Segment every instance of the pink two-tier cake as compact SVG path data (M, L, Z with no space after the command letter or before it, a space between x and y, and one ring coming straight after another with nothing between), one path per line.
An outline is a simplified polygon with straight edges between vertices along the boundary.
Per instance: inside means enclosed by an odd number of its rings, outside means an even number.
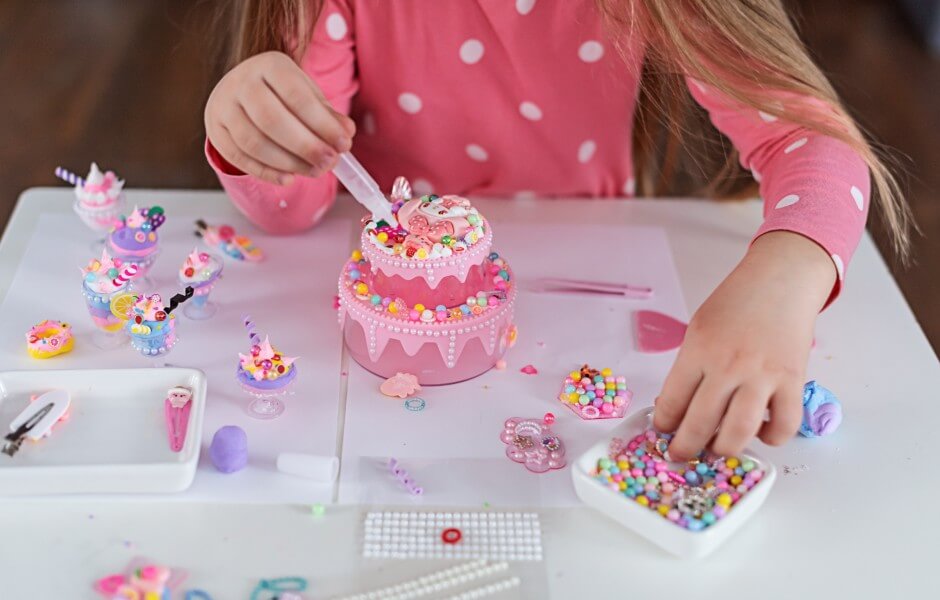
M378 375L389 377L400 371L416 374L421 384L430 385L452 383L472 378L492 368L515 341L516 331L513 322L515 291L511 271L505 260L492 250L493 235L488 222L464 197L429 195L412 199L408 184L399 178L392 193L392 211L398 221L398 226L367 220L361 235L361 250L355 250L339 278L339 319L348 349L357 362Z

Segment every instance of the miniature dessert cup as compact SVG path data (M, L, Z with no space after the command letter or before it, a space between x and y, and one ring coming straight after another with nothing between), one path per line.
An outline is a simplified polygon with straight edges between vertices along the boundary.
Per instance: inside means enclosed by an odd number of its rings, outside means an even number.
M125 196L123 192L124 181L118 178L113 171L102 173L96 163L92 163L87 177L83 179L61 167L56 170L56 175L74 186L76 199L73 205L73 210L87 226L100 236L92 245L92 252L100 252L105 244L105 234L111 230L119 220L119 215L123 212L125 204Z
M488 223L469 201L457 196L425 196L411 200L407 185L400 178L394 187L390 209L398 223L394 228L384 221L367 221L360 236L361 248L354 251L340 275L338 317L350 355L364 368L387 379L400 371L414 374L421 385L450 384L475 377L492 368L516 340L513 310L516 291L512 271L504 258L492 250L493 233Z
M128 341L123 333L124 321L113 314L110 307L112 301L117 295L127 293L132 287L132 280L138 275L138 267L133 264L124 264L112 259L106 250L102 250L101 259L92 259L83 270L82 292L88 312L96 328L92 338L93 344L100 349L105 350L120 346Z
M239 354L239 363L235 376L241 387L253 398L246 410L250 416L260 419L273 419L283 413L286 407L281 399L292 393L291 389L297 376L296 357L285 356L274 348L267 337L262 341L255 331L250 319L246 317L245 322L252 345L248 355Z
M138 286L145 289L152 287L152 283L147 276L160 251L159 244L159 237L157 231L166 219L163 209L159 206L147 207L140 209L135 206L128 216L118 221L107 238L107 246L109 250L116 259L129 264L136 264L139 270Z
M124 321L124 330L130 337L132 347L143 356L154 360L154 366L161 367L167 365L165 358L178 341L176 330L177 322L176 315L171 312L193 295L193 289L187 286L185 293L176 295L171 298L169 306L165 306L159 294L143 295L125 293L114 296L110 306L112 313Z
M218 306L209 301L209 295L222 274L223 264L222 260L208 253L194 249L179 270L179 281L182 286L191 286L194 290L194 295L191 302L187 303L183 310L183 314L187 317L194 320L202 320L210 318L216 313Z

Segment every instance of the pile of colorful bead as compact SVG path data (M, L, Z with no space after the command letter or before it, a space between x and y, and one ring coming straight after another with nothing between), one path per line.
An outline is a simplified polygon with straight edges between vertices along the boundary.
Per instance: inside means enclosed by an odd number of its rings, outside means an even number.
M511 274L505 261L495 251L489 254L489 272L493 279L493 290L481 291L472 296L468 296L463 303L458 306L450 307L440 304L432 308L421 303L409 307L404 299L381 295L374 292L367 283L371 269L369 262L363 256L361 250L355 249L345 267L345 282L357 299L367 302L378 312L383 312L410 321L435 322L455 321L465 318L482 314L488 310L496 308L508 300L507 293L511 285Z
M691 531L700 531L712 525L725 516L762 478L764 473L755 462L747 458L725 457L704 453L680 466L667 460L670 435L648 430L634 437L625 447L621 440L613 440L608 456L600 458L592 475L603 485L632 501L646 507L672 522Z
M565 405L583 419L591 420L623 417L632 399L632 392L626 387L626 378L622 376L614 376L611 369L607 368L599 371L585 364L580 370L569 373L562 384L558 399Z

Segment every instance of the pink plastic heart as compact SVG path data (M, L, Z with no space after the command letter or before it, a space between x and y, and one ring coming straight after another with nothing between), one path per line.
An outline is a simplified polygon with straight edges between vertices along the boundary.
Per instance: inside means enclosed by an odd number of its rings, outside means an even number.
M676 349L682 344L687 328L687 324L672 317L656 311L644 310L634 311L634 323L637 348L640 352L649 353L657 353Z

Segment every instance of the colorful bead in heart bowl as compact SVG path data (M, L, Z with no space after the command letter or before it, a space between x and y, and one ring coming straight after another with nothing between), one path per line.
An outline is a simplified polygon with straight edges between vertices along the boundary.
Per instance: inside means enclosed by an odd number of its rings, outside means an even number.
M778 475L775 466L749 449L734 457L723 457L704 452L688 462L671 461L668 452L671 436L656 432L652 427L653 408L644 408L626 417L623 422L588 449L572 465L572 478L577 495L584 503L671 553L682 558L702 557L714 551L755 514L769 494Z
M741 498L760 482L764 474L756 462L747 458L723 457L704 452L686 463L671 463L668 458L668 445L672 436L649 429L627 442L616 439L610 445L608 455L598 459L594 475L599 482L622 495L628 500L646 507L679 526L692 531L701 531L714 524L728 513Z
M579 369L568 374L562 383L558 399L573 412L584 420L622 418L630 404L633 395L626 385L626 378L622 376L615 376L610 368L601 370L593 369L586 364Z

